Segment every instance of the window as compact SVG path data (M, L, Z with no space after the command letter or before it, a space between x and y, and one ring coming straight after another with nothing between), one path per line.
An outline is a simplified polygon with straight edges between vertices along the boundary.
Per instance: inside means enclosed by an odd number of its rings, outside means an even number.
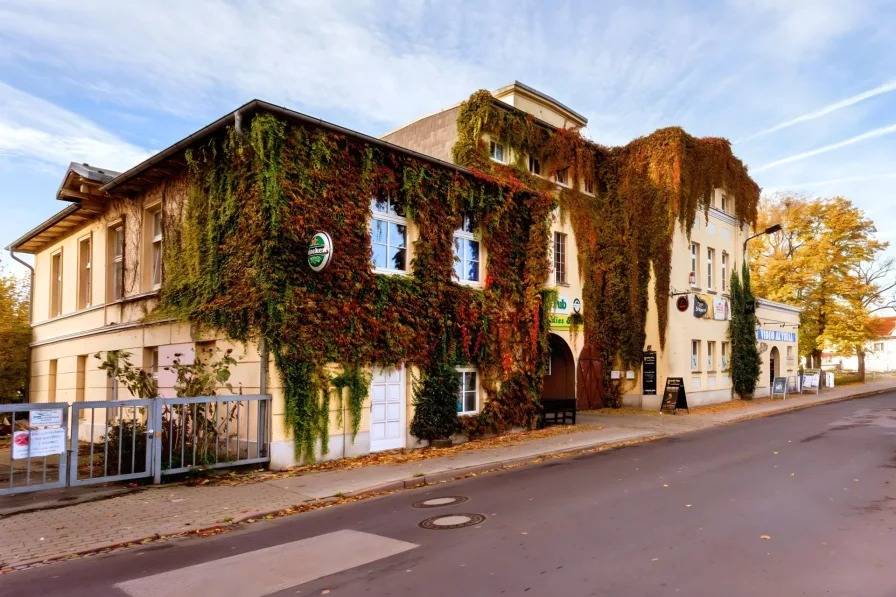
M540 163L536 157L529 156L529 172L535 175L541 176L541 167Z
M108 238L109 252L111 264L110 275L111 300L115 301L119 300L123 297L124 269L123 265L124 242L124 224L120 223L109 229Z
M585 179L583 183L583 189L585 193L589 194L593 194L593 185L594 187L593 179L589 180L590 179Z
M691 371L699 371L700 347L700 340L692 340L691 359Z
M56 317L62 315L62 278L63 274L62 265L62 249L51 255L51 288L50 317Z
M78 256L78 309L83 309L91 305L92 282L91 279L91 237L87 237L79 241Z
M693 288L697 286L697 284L699 245L692 242L690 247L691 253L691 261L690 284Z
M567 285L566 268L566 239L567 235L559 232L554 232L554 260L555 282L558 285Z
M721 286L722 292L727 292L728 264L728 255L726 252L722 252L721 259Z
M714 267L713 263L714 259L714 249L710 248L707 248L707 289L712 289L714 286L713 273Z
M475 368L458 368L455 373L458 384L457 413L462 415L467 414L472 414L478 412L478 403L477 374Z
M157 289L161 286L162 276L162 213L160 209L151 213L152 221L152 276L151 283L153 289Z
M158 347L149 347L144 349L144 367L146 371L156 383L158 386L159 360L159 351Z
M47 402L54 403L56 402L57 379L58 364L58 360L54 359L49 361L48 388L48 393Z
M728 370L728 350L729 342L721 342L721 352L720 356L721 360L721 369L724 371Z
M461 283L480 283L480 243L475 237L472 223L468 217L464 217L461 228L454 233L454 252L455 274Z
M709 341L707 344L707 371L714 371L715 369L714 356L715 358L715 342Z
M86 374L88 355L77 355L76 369L75 392L75 402L83 402L86 398ZM79 412L79 419L83 420L85 417L87 409L81 409Z
M500 163L505 163L505 149L503 144L494 141L490 141L490 155L491 159Z
M874 351L877 352L883 352L884 350L884 345L883 341L878 343L874 343ZM792 349L792 347L788 347L788 350Z
M564 168L556 171L554 179L556 183L563 186L568 186L568 168Z
M722 211L728 214L730 201L727 195L723 194L721 196L721 211Z
M403 208L395 204L394 200L390 198L373 198L371 202L372 219L371 224L372 263L376 271L387 272L407 272L407 221Z

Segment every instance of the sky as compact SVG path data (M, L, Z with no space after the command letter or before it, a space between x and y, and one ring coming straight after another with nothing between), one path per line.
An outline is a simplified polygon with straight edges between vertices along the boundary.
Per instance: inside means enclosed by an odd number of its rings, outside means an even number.
M142 2L35 0L3 0L0 4L0 248L5 246L66 205L54 195L71 160L122 172L255 97L376 136L428 113L460 102L477 89L495 89L516 79L553 97L589 118L586 136L606 145L622 144L661 127L676 125L697 136L725 136L766 193L790 191L852 199L877 225L879 238L896 244L896 40L896 2L879 0L580 1L334 1L146 0ZM4 251L0 261L10 271L23 271Z

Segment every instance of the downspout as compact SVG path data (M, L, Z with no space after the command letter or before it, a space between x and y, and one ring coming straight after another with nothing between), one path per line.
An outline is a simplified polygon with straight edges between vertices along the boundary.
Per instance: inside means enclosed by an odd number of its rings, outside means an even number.
M35 272L32 266L15 255L15 249L11 247L9 252L12 259L26 267L30 271L29 292L29 310L28 315L29 327L33 322L34 281L35 277ZM25 402L30 402L30 389L31 367L31 348L29 343L27 350L26 377L25 381L24 394Z

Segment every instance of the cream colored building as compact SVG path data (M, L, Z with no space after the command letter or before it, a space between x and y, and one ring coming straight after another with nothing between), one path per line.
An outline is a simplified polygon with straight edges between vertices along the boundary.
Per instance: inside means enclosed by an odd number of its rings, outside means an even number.
M187 324L153 316L164 271L162 216L168 202L186 198L183 152L257 110L308 126L318 126L467 175L472 173L449 162L456 138L457 106L421 119L379 140L255 100L123 174L73 162L66 172L56 198L68 206L9 245L10 251L34 255L33 330L29 395L31 402L79 402L111 399L114 386L93 355L111 350L129 351L134 364L157 374L162 395L171 394L173 383L163 371L177 353L190 354L202 349L233 349L238 360L230 381L245 394L270 393L273 397L272 468L293 464L293 443L285 430L282 386L265 350L253 343L239 344L220 336L201 334ZM732 214L735 198L718 189L707 218L699 216L690 239L680 232L674 237L672 279L666 349L661 352L655 312L649 314L645 349L657 350L657 394L644 395L641 372L612 372L624 389L626 403L656 409L667 377L685 377L691 405L724 401L732 398L727 366L727 280L732 268L740 266L743 241L750 231L739 228ZM351 441L348 414L331 405L329 458L420 445L407 429L413 416L412 381L419 374L411 367L374 369L370 396L364 406L359 435ZM551 227L553 271L547 284L557 287L559 298L553 323L551 369L545 385L545 397L582 397L582 378L592 374L595 361L582 353L581 339L569 333L569 316L583 308L576 243L571 224L556 211ZM553 99L517 82L495 92L495 98L554 127L584 128L586 119ZM371 207L371 230L394 224L404 231L402 258L398 262L388 241L381 257L374 246L374 270L385 275L406 275L411 266L417 229L413 221L384 205ZM458 230L459 283L482 285L487 257L474 230ZM774 340L763 354L768 369L773 353L775 370L795 371L796 341ZM482 406L482 391L476 369L459 370L469 389L458 398L461 413L476 413ZM798 309L762 301L758 310L761 319L797 331ZM493 147L493 159L509 163L514 159L513 147ZM694 317L697 300L709 302L708 317ZM687 303L682 311L676 307L681 299ZM557 184L578 184L560 179ZM129 398L123 389L118 398Z

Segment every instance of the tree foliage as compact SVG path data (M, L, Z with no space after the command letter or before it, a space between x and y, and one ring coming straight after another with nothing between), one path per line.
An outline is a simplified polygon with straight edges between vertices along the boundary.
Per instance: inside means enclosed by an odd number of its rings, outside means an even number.
M756 340L756 317L754 312L747 312L747 304L755 300L751 288L750 271L744 262L740 275L734 268L730 279L731 302L731 319L729 327L729 337L731 346L730 371L733 390L743 399L751 398L761 373L761 361Z
M798 306L803 309L799 337L800 355L811 357L811 366L820 367L822 349L828 347L840 347L847 350L853 350L864 343L876 309L881 306L888 285L885 281L893 265L885 262L874 265L875 259L888 245L875 238L876 229L872 220L846 198L810 198L805 196L783 195L764 201L761 206L758 229L780 222L782 231L756 239L751 262L751 268L757 293L766 298Z
M27 280L10 275L5 275L0 265L0 398L13 398L23 392L27 382L28 360L28 348L31 341L31 330L29 320L29 312Z

